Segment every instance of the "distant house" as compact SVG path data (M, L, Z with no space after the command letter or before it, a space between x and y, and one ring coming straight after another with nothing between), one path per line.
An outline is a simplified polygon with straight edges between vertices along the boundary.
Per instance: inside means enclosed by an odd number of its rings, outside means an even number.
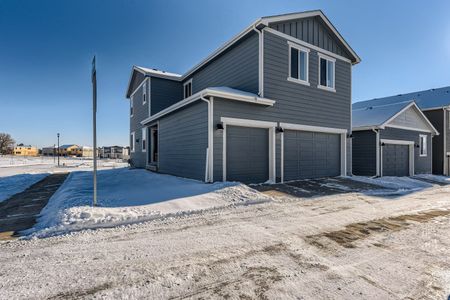
M440 134L432 138L432 153L428 154L432 156L432 170L434 174L450 175L450 86L433 89L398 95L359 102L353 104L353 110L371 106L379 106L404 103L414 101L423 113L428 119L434 127Z
M86 146L82 146L81 149L81 157L88 157L93 158L93 148L91 147Z
M133 166L208 182L219 181L238 181L249 183L274 182L351 174L351 76L352 66L360 62L358 56L325 15L320 10L259 18L220 48L184 74L176 74L148 68L133 66L125 98L129 99L131 161Z
M61 156L76 156L81 157L82 155L82 147L79 146L75 144L66 144L59 147L59 151Z
M116 146L105 146L101 148L100 156L101 158L120 159L128 159L129 157L129 149L128 147Z
M41 152L42 156L56 156L57 152L57 147L55 146L52 146L48 147L43 147Z
M14 147L13 154L13 155L20 156L38 156L39 152L38 148L30 145L25 145L21 144Z
M374 101L353 104L352 128L353 132L352 152L353 170L354 175L379 176L411 176L415 174L432 173L432 139L439 134L438 132L419 108L414 101L403 102L388 104L378 104Z

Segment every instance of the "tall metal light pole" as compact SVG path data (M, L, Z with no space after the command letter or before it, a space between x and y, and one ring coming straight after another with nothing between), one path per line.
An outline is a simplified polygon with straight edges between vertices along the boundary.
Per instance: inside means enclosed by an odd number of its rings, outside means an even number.
M58 168L60 165L60 142L59 144L60 133L57 133L57 145L58 145L57 150L57 154Z
M96 129L96 122L97 100L97 91L96 68L96 59L94 55L92 62L92 71L91 75L93 91L93 206L97 206L97 150Z

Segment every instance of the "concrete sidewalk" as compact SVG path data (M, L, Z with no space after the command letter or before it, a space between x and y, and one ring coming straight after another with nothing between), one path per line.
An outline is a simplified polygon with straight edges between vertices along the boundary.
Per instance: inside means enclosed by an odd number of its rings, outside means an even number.
M35 224L36 219L40 212L46 205L51 197L61 185L67 177L68 173L61 173L57 174L51 174L22 192L17 194L6 200L0 203L0 240L6 240L16 238L20 236L20 231L30 228Z

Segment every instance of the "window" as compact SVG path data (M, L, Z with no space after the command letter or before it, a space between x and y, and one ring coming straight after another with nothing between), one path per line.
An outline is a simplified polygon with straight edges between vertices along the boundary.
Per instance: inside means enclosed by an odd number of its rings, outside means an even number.
M133 101L134 96L131 96L130 99L130 117L133 117L133 105L134 99Z
M146 152L146 146L147 132L147 128L145 127L143 128L142 129L142 152Z
M130 142L130 146L131 152L134 152L135 150L135 132L132 132L130 136L131 140Z
M146 104L147 100L147 85L145 81L144 80L143 87L143 105Z
M319 81L318 88L324 89L332 91L335 91L335 64L336 60L332 58L319 54Z
M288 80L291 81L309 85L309 75L308 77L309 69L309 49L304 48L291 42L287 42L289 43L289 75Z
M192 94L192 79L190 79L190 80L185 83L184 83L183 87L184 91L183 96L184 94L184 98L187 98L191 96Z
M422 135L418 136L420 137L419 143L420 155L422 157L426 157L427 155L427 135Z

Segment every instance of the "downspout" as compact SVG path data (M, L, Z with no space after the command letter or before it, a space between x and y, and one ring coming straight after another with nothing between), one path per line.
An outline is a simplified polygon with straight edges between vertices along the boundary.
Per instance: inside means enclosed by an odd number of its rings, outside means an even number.
M201 100L206 102L208 106L208 146L206 150L205 171L205 182L213 182L213 127L212 129L213 123L213 98L209 99L204 98L204 95L201 95L200 98Z
M447 176L448 176L449 172L448 171L448 162L449 158L447 156L447 134L448 126L447 121L448 123L447 116L447 107L444 107L443 110L443 115L444 113L443 120L443 128L444 126L443 135L443 151L443 174Z
M264 56L263 58L264 52L264 38L263 31L256 28L256 25L253 25L253 30L258 33L259 42L258 63L258 81L259 89L258 94L260 97L264 97L264 80L263 76L264 64L263 66L264 60Z
M376 135L376 175L371 177L372 178L379 177L381 176L380 171L380 137L379 130L372 128L372 130Z

